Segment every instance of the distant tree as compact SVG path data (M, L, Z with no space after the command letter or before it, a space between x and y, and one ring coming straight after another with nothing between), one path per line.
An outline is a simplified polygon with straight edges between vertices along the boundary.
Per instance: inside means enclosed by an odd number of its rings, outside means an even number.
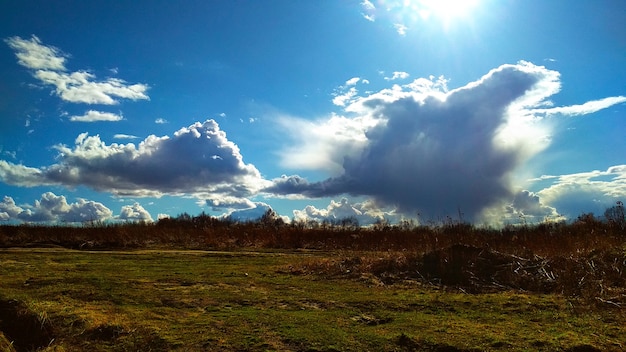
M270 208L265 212L259 220L258 223L265 227L271 226L276 227L280 227L284 225L285 223L283 219L272 209Z
M617 201L615 206L613 206L607 209L604 214L605 217L609 223L614 224L622 228L626 227L626 221L624 205L622 201Z
M354 216L350 216L344 218L339 221L339 225L344 229L357 230L355 229L359 228L359 223L358 219Z

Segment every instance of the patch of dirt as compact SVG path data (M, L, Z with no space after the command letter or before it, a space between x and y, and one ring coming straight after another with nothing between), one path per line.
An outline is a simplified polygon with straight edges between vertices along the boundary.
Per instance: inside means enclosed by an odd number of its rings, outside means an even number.
M33 351L47 346L54 340L54 336L52 326L44 317L34 313L27 308L22 302L10 299L8 300L0 299L0 331L2 331L6 339L11 342L13 347L16 352L27 351Z
M105 324L85 331L84 336L92 340L107 341L111 341L119 338L120 336L128 334L123 327L116 325Z
M427 352L473 352L479 350L469 349L463 349L443 343L441 344L437 343L433 343L414 339L403 333L396 338L395 342L401 349L401 351L414 352L422 351Z
M582 345L580 345L574 346L565 350L567 352L598 352L602 351L598 348L594 346L586 344Z

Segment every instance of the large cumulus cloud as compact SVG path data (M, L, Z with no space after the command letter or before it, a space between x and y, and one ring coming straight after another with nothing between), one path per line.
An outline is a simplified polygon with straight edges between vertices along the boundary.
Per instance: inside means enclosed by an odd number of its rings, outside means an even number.
M84 185L99 191L111 192L116 195L157 196L164 194L192 194L208 196L215 200L221 197L239 198L253 195L265 183L254 165L245 163L237 145L230 141L214 120L208 120L202 123L198 122L180 129L171 136L150 136L137 145L131 143L125 144L112 143L108 145L97 136L90 136L85 132L76 138L74 146L58 145L54 147L58 152L58 163L42 168L34 168L14 164L4 161L0 162L0 180L6 183L19 186L62 185L69 187Z
M341 161L341 172L323 181L311 182L297 175L280 177L265 191L277 194L300 194L312 197L322 197L343 194L370 196L378 202L397 207L398 211L408 215L419 213L421 218L434 219L462 211L466 220L475 221L483 218L489 209L503 207L512 201L519 190L514 185L512 176L527 160L549 145L550 130L546 124L538 123L547 116L558 114L577 115L591 112L588 104L563 108L552 108L548 98L560 90L559 73L527 62L521 62L514 65L504 65L492 70L480 79L457 89L447 91L445 82L420 79L404 86L397 85L365 97L353 98L345 110L352 117L344 118L352 123L361 119L369 124L361 129L351 128L352 133L348 139L326 139L326 148L319 150L317 160ZM624 97L615 97L608 105L606 100L593 106L605 107L625 101ZM534 208L534 212L549 213L549 209ZM298 159L300 155L292 154L286 158ZM310 140L304 144L315 145Z

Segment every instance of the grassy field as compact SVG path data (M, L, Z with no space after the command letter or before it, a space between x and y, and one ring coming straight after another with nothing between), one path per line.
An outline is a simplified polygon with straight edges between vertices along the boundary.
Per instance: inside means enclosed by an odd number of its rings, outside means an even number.
M399 251L354 251L253 249L230 251L135 249L131 250L91 251L60 248L0 248L0 350L13 351L325 351L623 351L626 347L626 320L622 272L625 247L618 248L614 259L607 259L607 254L585 253L566 265L554 259L547 263L546 257L509 255L494 251L477 253L474 247L452 246L426 253ZM597 270L587 270L579 283L580 290L571 292L557 279L564 276L558 269L577 269L576 262L583 267L595 265ZM487 273L490 280L481 277L477 263L485 258L499 261L500 271ZM585 279L603 291L585 291Z

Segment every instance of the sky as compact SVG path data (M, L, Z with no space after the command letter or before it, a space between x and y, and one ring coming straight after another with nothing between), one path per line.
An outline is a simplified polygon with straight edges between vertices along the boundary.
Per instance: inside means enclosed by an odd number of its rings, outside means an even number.
M0 1L0 223L81 223L97 221L154 221L167 216L207 214L244 220L256 218L271 208L287 220L335 220L354 216L363 226L384 219L390 222L411 219L423 224L459 221L491 225L571 220L586 212L602 215L605 209L626 200L626 3L621 0L498 0L230 1L37 1Z

